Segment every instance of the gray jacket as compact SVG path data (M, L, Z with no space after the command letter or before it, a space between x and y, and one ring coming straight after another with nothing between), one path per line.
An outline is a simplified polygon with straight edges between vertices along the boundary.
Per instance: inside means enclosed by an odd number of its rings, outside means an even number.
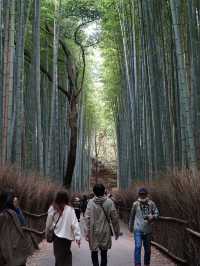
M118 215L116 209L112 200L105 197L95 197L89 201L87 207L87 209L85 215L85 219L87 227L86 232L87 237L88 235L90 249L93 251L98 250L98 248L100 248L104 250L110 249L111 247L111 234L109 224L102 208L103 207L108 218L113 227L115 235L119 236L120 231Z
M153 216L153 219L157 219L159 216L159 212L154 202L151 200L147 198L144 202L140 199L134 202L132 207L129 222L129 230L132 232L138 230L146 234L152 233L152 222L151 224L148 220L148 216L151 215Z

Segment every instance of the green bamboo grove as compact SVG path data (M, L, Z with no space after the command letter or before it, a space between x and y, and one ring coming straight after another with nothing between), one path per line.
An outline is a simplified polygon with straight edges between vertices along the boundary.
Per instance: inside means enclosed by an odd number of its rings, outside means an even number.
M80 11L74 1L5 0L0 0L0 78L0 162L1 166L14 164L21 171L36 172L42 175L50 177L68 187L73 185L75 190L86 190L88 186L88 177L90 173L90 157L89 130L90 125L86 121L86 111L87 105L82 103L86 97L83 88L86 77L85 70L85 46L90 45L84 42L85 37L81 30L83 26L98 18L98 12L84 5ZM73 175L75 182L71 182Z
M200 65L199 55L200 49L200 2L196 0L170 0L160 1L152 0L148 1L136 0L120 0L111 2L114 9L110 6L110 14L104 24L105 34L105 40L104 45L106 60L112 60L109 65L105 64L106 71L105 76L105 82L107 90L107 96L110 100L110 104L113 109L117 134L120 186L126 188L136 179L142 179L149 180L168 170L183 169L190 169L195 177L198 168L199 152L199 122L200 100L199 77L198 73ZM109 77L112 76L113 82L109 85ZM107 46L106 39L110 41L111 45ZM115 90L114 97L110 97ZM115 69L116 74L111 73ZM113 25L110 20L115 21ZM121 77L114 80L117 76Z
M49 177L77 191L87 190L89 186L89 179L91 172L91 159L95 152L94 141L97 135L104 131L103 127L114 125L115 134L111 134L111 138L116 138L119 186L126 189L136 179L151 180L167 170L189 169L195 177L198 167L200 140L200 78L199 74L200 64L200 4L199 0L81 0L0 0L0 166L15 164L20 171L36 171L42 175ZM103 67L101 71L102 92L105 105L106 120L112 119L112 123L103 123L99 127L100 119L95 108L94 82L90 53L98 44L103 60ZM91 23L99 23L101 31L88 37L87 29Z

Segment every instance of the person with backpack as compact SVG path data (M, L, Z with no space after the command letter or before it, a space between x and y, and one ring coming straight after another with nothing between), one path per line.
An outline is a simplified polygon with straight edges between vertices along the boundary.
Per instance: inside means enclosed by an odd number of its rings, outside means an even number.
M80 248L81 233L79 225L74 209L69 204L69 197L67 191L63 190L57 192L53 205L49 207L48 214L46 225L46 236L47 240L50 238L49 235L52 235L49 241L53 242L54 253L55 259L55 266L72 266L72 261L71 244L74 239Z
M98 252L100 249L101 257L101 266L107 266L107 253L109 248L110 250L112 243L111 236L115 233L115 239L118 239L120 233L120 229L118 215L115 207L113 201L105 196L105 187L101 184L96 184L93 189L95 197L89 200L86 211L85 215L86 229L86 240L89 241L89 246L91 251L91 255L93 266L99 266Z
M157 208L155 203L151 200L149 199L148 194L148 190L145 188L140 188L138 192L138 199L133 203L130 216L129 223L129 228L130 232L134 232L135 246L134 258L135 266L141 266L141 254L142 244L143 242L144 250L144 265L146 266L150 266L151 250L152 228L152 224L154 220L158 219L159 215L159 212Z

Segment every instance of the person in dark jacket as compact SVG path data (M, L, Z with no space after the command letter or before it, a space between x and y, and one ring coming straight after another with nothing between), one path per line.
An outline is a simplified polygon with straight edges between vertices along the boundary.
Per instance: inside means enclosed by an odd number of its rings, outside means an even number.
M8 196L6 192L1 190L0 193L0 249L0 266L25 266L27 257L33 252L31 245L25 236L23 232L16 214L13 210L7 207L7 196Z
M88 200L86 195L83 195L82 199L81 200L81 207L80 205L81 209L82 214L83 212L83 218L85 216L85 212L87 208L87 206Z
M26 220L21 209L19 205L19 201L17 196L15 194L13 190L9 190L11 191L6 192L7 196L6 202L6 206L4 206L8 209L12 209L11 210L15 211L20 222L21 226L25 226L26 224Z

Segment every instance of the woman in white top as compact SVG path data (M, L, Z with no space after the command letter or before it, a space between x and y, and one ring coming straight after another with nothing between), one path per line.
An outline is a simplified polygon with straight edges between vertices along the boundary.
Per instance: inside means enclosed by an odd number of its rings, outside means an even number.
M55 266L72 266L71 243L74 239L80 248L81 233L78 221L76 217L74 209L69 205L69 197L67 191L59 191L56 195L55 200L52 206L50 206L46 223L46 234L50 230L54 228L54 237L53 242L55 261Z

